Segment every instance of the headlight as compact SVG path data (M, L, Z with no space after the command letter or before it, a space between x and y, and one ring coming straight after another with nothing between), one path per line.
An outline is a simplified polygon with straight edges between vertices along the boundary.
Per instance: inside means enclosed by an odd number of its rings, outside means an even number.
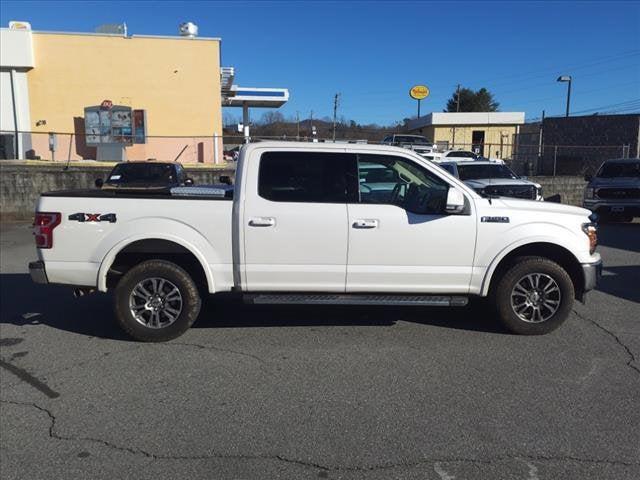
M582 230L587 236L589 240L589 245L590 249L589 250L590 254L593 254L597 246L597 224L593 222L589 222L591 223L586 223L582 225Z
M584 198L587 199L593 199L594 197L594 188L590 187L586 187L584 193Z

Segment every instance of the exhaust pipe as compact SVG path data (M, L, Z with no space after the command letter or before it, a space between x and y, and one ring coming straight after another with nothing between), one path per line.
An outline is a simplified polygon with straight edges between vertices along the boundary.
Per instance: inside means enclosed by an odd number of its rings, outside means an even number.
M73 290L73 295L75 298L79 298L92 293L95 292L95 288L77 288Z

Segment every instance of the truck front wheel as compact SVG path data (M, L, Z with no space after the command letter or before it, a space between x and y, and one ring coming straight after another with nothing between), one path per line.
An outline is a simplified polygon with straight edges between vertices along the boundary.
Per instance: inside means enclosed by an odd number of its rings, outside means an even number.
M182 268L174 263L163 260L148 260L133 267L120 279L115 290L115 313L120 326L134 339L147 342L159 342L173 339L181 335L195 322L201 307L201 301L197 286L189 274Z
M537 335L549 333L559 327L566 319L571 311L575 295L573 283L568 273L558 264L546 258L540 257L520 257L504 273L497 283L493 292L495 306L501 321L506 328L513 333L529 335Z

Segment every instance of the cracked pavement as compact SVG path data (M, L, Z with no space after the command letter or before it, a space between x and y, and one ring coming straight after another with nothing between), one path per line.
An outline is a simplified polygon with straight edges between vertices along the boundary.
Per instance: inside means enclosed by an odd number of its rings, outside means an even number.
M23 224L3 224L0 269L0 473L2 479L100 478L307 479L556 479L640 479L640 224L603 226L600 238L606 271L598 290L590 294L587 305L576 304L573 315L561 329L544 337L521 337L505 334L486 310L477 305L461 309L326 307L248 307L226 300L208 302L198 323L182 337L168 344L141 344L129 341L117 328L111 316L110 296L97 294L75 300L66 287L32 285L25 272L26 262L35 257L30 230Z

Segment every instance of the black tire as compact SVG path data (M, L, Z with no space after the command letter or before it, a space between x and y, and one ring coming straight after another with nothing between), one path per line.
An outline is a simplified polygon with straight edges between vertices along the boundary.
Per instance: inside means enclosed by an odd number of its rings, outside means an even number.
M189 274L181 267L171 262L163 260L148 260L137 265L129 270L120 280L115 288L114 307L117 320L124 331L136 340L147 342L159 342L171 340L177 338L190 328L197 318L201 308L201 299L197 286ZM160 321L156 322L156 328L144 324L134 316L130 304L134 290L142 282L154 282L150 279L160 279L165 281L162 288L173 292L177 289L180 305L179 314L173 315L174 320L167 316L163 317L167 325L160 327ZM137 306L145 315L147 307ZM172 303L172 311L175 312L177 308L176 303ZM159 300L163 307L165 298ZM154 288L158 283L153 283ZM157 296L162 298L162 293ZM134 301L138 301L136 296Z
M548 333L556 329L564 322L571 312L575 296L574 285L568 273L558 264L544 257L520 257L503 273L492 292L494 304L501 322L510 332L525 335L539 335ZM525 281L524 286L531 285L531 295L543 292L548 284L552 292L548 297L545 293L537 309L543 313L535 318L534 307L523 307L520 311L525 317L532 316L528 321L524 319L516 313L515 308L528 302L531 298L517 293L514 301L516 307L512 306L512 295L517 284ZM541 287L537 289L533 287L529 280L525 280L527 275L533 275L534 279L537 273ZM551 278L555 282L555 286L547 279ZM556 286L560 293L554 292ZM555 313L551 310L555 306ZM545 315L549 318L543 319Z

